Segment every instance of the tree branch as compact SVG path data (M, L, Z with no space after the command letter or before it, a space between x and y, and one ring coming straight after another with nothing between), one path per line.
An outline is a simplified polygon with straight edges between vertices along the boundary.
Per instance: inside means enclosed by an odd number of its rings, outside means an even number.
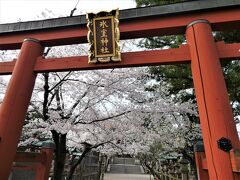
M93 120L89 122L77 122L80 124L93 124L93 123L105 121L111 119L118 117L119 117L126 114L131 112L132 111L128 111L112 116L100 119ZM77 124L76 122L75 124Z

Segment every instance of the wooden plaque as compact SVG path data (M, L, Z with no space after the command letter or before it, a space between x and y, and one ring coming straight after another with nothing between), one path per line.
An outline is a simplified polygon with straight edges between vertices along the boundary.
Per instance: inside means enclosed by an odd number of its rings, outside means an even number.
M117 10L113 10L109 12L100 12L96 14L90 13L87 14L87 25L89 32L88 31L89 52L88 50L89 56L88 54L89 63L105 62L116 61L121 61L120 47L119 44L120 38L119 29L118 24L119 26L119 19L118 21L119 11Z

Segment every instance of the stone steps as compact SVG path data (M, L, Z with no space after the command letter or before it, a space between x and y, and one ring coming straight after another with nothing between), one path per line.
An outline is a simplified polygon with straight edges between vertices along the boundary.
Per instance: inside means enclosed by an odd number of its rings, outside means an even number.
M108 173L117 174L144 174L144 171L141 165L140 164L139 160L138 160L134 158L117 157L113 157L110 162L107 169L108 169L107 171Z
M144 174L143 169L141 166L142 165L138 165L122 164L110 164L109 167L109 173L115 173L130 174Z

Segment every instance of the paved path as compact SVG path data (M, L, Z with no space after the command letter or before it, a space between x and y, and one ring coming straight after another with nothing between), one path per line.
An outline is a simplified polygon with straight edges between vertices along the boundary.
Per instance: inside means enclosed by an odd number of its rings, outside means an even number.
M147 174L116 174L106 173L104 176L104 180L152 180L154 179L149 177L151 176Z

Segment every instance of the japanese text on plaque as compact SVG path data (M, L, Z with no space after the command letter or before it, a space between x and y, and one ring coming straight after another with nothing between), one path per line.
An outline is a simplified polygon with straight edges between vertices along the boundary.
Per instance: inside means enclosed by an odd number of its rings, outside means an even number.
M115 46L114 27L113 16L110 16L106 17L94 18L94 41L95 41L94 45L94 49L95 57L104 57L115 56Z

